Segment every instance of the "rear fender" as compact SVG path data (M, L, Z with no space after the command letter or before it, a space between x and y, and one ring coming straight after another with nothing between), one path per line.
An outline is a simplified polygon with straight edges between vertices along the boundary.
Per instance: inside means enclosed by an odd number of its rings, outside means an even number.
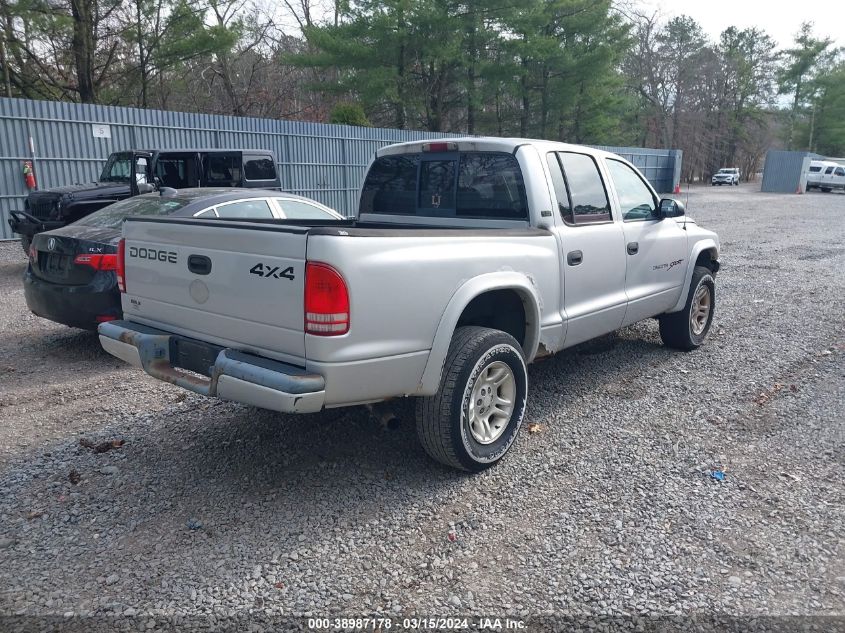
M526 362L530 362L536 354L539 342L541 307L541 301L534 283L527 275L513 271L499 271L478 276L465 282L452 296L442 316L431 347L431 351L417 391L417 395L432 395L437 392L451 341L461 315L472 300L485 292L511 289L516 291L521 297L526 315L526 330L523 350Z

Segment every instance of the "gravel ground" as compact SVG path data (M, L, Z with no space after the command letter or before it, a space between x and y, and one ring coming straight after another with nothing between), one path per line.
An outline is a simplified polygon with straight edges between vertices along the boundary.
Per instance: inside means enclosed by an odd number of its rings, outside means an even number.
M766 195L747 184L735 189L692 189L688 213L721 235L723 250L716 319L707 344L688 355L661 347L655 321L644 322L531 367L529 409L522 435L502 465L474 477L447 470L427 459L417 443L407 405L399 408L406 421L396 430L383 428L363 407L295 417L204 399L154 380L101 352L95 336L35 318L25 308L19 279L26 263L17 243L0 244L0 616L114 616L112 626L210 625L227 615L440 615L587 616L668 615L845 615L843 420L845 416L845 194ZM80 445L121 439L124 445L100 454ZM721 483L710 476L712 469L727 473Z

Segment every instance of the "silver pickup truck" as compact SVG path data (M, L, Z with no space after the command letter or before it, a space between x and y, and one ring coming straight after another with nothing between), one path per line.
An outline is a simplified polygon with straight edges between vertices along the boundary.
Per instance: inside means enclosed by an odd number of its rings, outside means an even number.
M684 215L682 203L660 198L632 165L613 154L580 146L520 139L460 138L455 140L398 144L378 150L362 186L358 217L344 222L246 221L139 217L126 220L118 260L124 319L99 325L100 342L107 351L158 378L202 394L284 412L310 412L401 397L416 397L417 431L423 447L434 458L454 468L477 471L498 462L512 445L523 420L528 400L527 363L646 318L656 317L664 344L689 351L704 343L714 314L719 238Z

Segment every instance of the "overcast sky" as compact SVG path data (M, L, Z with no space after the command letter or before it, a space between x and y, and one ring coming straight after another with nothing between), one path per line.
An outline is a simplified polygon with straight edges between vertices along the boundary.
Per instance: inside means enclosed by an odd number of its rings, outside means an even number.
M834 38L837 46L845 46L845 1L839 0L823 3L773 0L643 0L642 5L658 9L667 17L685 14L694 18L714 40L730 25L740 28L757 27L764 30L778 42L779 48L786 48L792 43L794 34L799 30L802 21L813 21L816 37L827 36Z

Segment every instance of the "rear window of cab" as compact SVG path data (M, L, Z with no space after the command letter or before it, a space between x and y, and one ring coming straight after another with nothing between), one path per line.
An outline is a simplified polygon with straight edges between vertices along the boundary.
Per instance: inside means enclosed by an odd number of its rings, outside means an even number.
M421 153L383 156L376 159L370 169L363 186L359 212L363 214L410 215L433 217L479 218L513 220L528 220L528 210L524 182L518 162L512 154L501 152L446 152L442 153Z

